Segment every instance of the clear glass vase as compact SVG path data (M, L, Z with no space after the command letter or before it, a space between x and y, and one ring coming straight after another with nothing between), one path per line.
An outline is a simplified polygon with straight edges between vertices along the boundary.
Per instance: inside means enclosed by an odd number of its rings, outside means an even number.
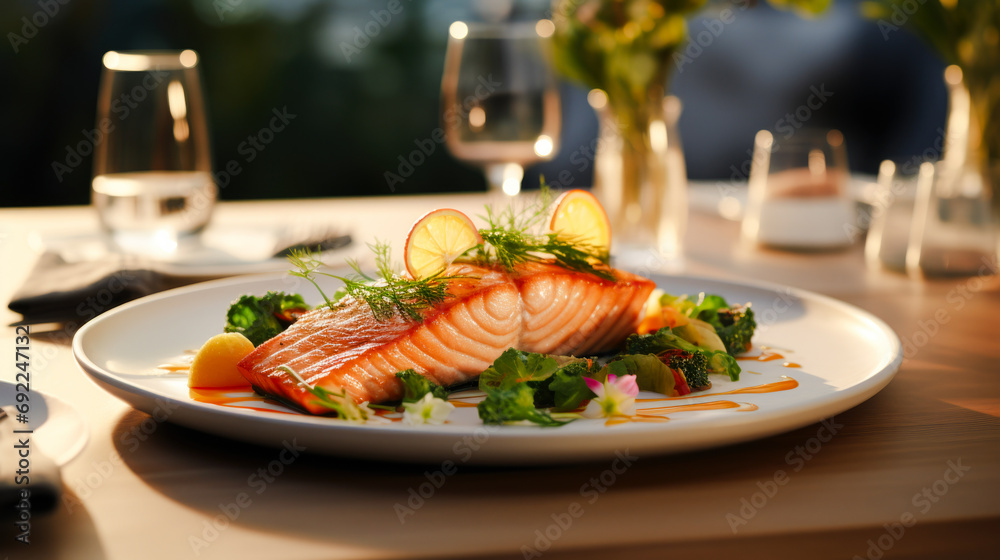
M640 260L629 264L664 270L675 270L683 265L683 241L687 219L687 182L682 149L675 125L681 110L680 101L673 97L664 97L662 87L653 87L648 93L644 106L624 105L619 107L605 99L593 104L598 111L600 127L599 143L595 158L594 190L605 207L612 225L613 254L621 261Z
M949 109L943 157L934 166L926 162L921 168L906 258L906 268L914 275L968 275L994 273L1000 251L997 220L1000 215L996 193L1000 186L1000 133L997 112L1000 108L1000 93L987 87L988 80L974 74L966 74L957 65L946 68L945 77L949 92Z

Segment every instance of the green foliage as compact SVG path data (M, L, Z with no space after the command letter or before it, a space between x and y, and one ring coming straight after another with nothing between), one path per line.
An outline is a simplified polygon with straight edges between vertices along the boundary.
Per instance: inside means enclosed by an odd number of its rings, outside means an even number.
M363 273L356 261L347 261L356 273L354 277L344 277L317 271L323 264L316 256L304 251L293 252L287 259L297 268L291 274L305 279L314 285L331 309L335 307L339 297L332 300L325 295L315 280L316 274L338 279L345 284L340 295L349 296L354 300L366 302L376 320L383 321L398 315L412 321L422 321L422 311L444 302L450 295L448 291L449 281L456 278L439 273L420 280L409 279L395 273L391 264L391 249L387 243L377 242L369 246L375 255L377 277L371 277Z
M833 0L768 0L768 3L778 8L792 11L801 16L807 17L819 15L827 9Z
M529 382L539 382L549 378L559 367L558 361L546 355L519 351L513 348L509 348L488 368L479 377L479 388L484 391L507 389L519 384Z
M689 388L693 391L705 389L711 384L708 377L708 357L703 353L691 353L678 350L673 351L668 351L660 355L660 360L665 360L666 364L672 369L678 370L685 378L688 384Z
M421 375L412 369L407 369L394 374L403 382L404 388L404 394L401 402L416 402L422 399L428 393L437 398L447 400L448 396L448 391L444 388Z
M751 308L747 307L737 310L731 310L727 313L719 313L719 320L723 327L716 326L716 332L725 345L728 353L735 356L748 350L757 325Z
M599 88L607 93L609 102L624 136L635 144L643 132L643 123L648 123L650 117L643 109L661 101L673 58L678 56L688 38L686 17L706 6L707 0L555 0L553 19L556 23L553 54L554 66L559 73L590 88ZM814 14L824 10L832 0L771 0L772 4L785 8L794 8L796 12Z
M308 311L311 307L305 303L300 295L269 291L262 297L244 295L232 303L227 313L227 322L224 328L225 332L234 332L242 334L256 346L281 333L296 319L298 314Z
M671 395L675 387L675 380L669 367L655 355L645 354L626 354L620 356L607 364L594 378L600 381L606 380L609 375L613 374L620 378L625 375L635 375L637 384L640 390L651 391L667 395Z
M317 399L313 402L336 413L337 417L350 422L365 422L368 418L368 413L354 402L353 397L348 396L344 388L339 392L333 392L319 386L311 386L291 367L283 364L278 366L277 369L284 371L300 385L310 392Z
M495 423L498 418L509 417L514 419L506 421L528 420L544 426L557 425L548 413L537 409L553 408L557 411L565 411L577 408L583 401L594 396L582 378L591 375L590 360L565 356L555 356L525 352L511 348L507 350L488 368L480 375L479 388L487 393L486 406L480 405L480 418L486 423ZM530 397L530 408L537 411L537 415L526 409Z
M491 206L487 206L486 220L489 226L478 231L485 242L469 250L466 257L458 259L482 265L498 265L508 271L513 270L517 265L528 262L542 262L552 259L558 266L571 270L594 275L614 282L614 277L610 270L596 267L594 261L605 264L609 261L608 253L585 243L560 237L553 233L541 234L537 232L548 215L553 198L551 192L543 182L538 198L534 203L516 211L512 203L504 211L497 213Z
M547 387L553 395L553 401L551 405L556 411L567 411L575 409L584 401L595 397L594 393L587 387L584 377L593 377L595 373L591 373L592 364L584 359L565 366L558 370Z
M744 352L749 348L756 326L753 311L749 307L731 306L722 296L711 294L701 294L700 301L695 301L687 296L673 296L665 293L660 299L660 305L674 307L684 315L698 319L712 325L728 353L734 356Z
M877 20L881 32L886 39L901 26L909 28L920 36L936 50L947 62L961 66L965 71L977 66L994 71L999 54L995 44L989 45L989 34L995 37L1000 27L1000 7L995 0L954 0L947 2L936 0L926 0L914 6L914 0L871 0L862 3L860 7L863 15ZM989 60L995 61L990 66Z
M667 350L676 349L691 353L699 353L704 355L708 362L707 373L722 373L727 374L733 382L739 380L741 369L737 361L726 352L706 350L692 344L674 334L668 326L655 332L644 335L632 334L626 340L626 346L625 353L630 354L650 354L657 355Z
M478 414L484 424L502 424L523 421L529 421L544 427L553 427L562 425L567 422L553 419L548 412L537 409L534 404L534 391L529 385L522 383L507 389L500 389L489 391L486 398L477 405Z

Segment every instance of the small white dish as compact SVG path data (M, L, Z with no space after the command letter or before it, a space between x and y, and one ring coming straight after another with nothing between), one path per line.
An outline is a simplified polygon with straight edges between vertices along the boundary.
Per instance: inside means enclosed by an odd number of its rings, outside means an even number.
M42 393L35 389L28 391L29 399L28 423L16 424L18 430L31 430L32 445L38 446L39 450L49 457L60 467L65 465L79 454L86 445L88 438L87 424L82 416L74 407L55 397ZM18 404L17 397L18 392L24 392L22 387L20 391L15 383L0 380L0 407L14 406ZM16 423L16 418L7 418L5 422Z

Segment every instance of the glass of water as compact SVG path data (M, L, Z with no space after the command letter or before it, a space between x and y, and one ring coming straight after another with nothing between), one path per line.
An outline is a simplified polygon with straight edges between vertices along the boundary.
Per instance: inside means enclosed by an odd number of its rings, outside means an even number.
M122 249L147 252L157 249L169 251L176 247L178 237L200 232L209 221L217 194L211 171L211 160L204 104L198 70L198 54L191 50L178 51L108 52L103 57L103 72L99 95L96 130L102 133L95 142L92 200L102 224Z
M755 138L755 146L748 187L748 200L742 226L743 239L770 247L800 251L823 250L845 247L854 241L856 226L856 209L848 190L849 171L843 135L837 130L821 130L799 129L793 136L777 139L767 130L759 131Z

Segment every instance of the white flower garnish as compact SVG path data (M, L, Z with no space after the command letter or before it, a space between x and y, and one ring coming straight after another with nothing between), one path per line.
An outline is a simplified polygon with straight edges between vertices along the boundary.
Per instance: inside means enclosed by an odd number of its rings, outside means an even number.
M454 405L442 399L434 397L431 393L426 393L419 401L407 403L403 403L404 413L402 422L409 425L436 424L443 424L450 414L455 409Z

